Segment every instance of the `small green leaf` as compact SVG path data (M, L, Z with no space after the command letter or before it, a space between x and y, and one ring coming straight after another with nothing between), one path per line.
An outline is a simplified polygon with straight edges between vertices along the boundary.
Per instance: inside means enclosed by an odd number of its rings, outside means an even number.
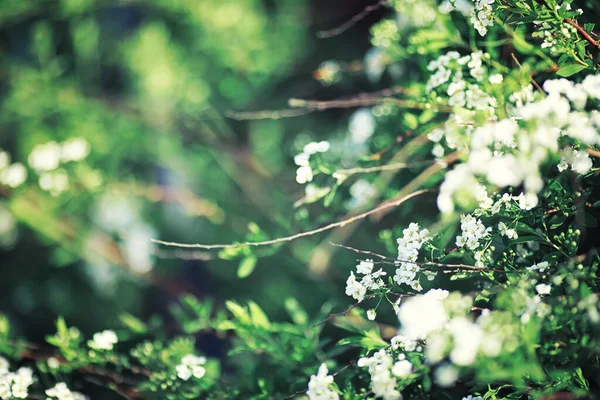
M247 324L249 324L251 320L245 308L244 308L238 304L232 301L226 301L225 305L226 305L227 308L234 316L236 318L241 322Z
M261 308L256 303L251 301L249 304L249 308L253 325L258 327L262 327L267 329L270 328L270 322L267 316Z
M254 255L250 255L244 258L243 258L239 265L237 272L237 277L241 279L243 279L249 276L253 271L256 265L257 261L257 257Z
M147 328L145 323L132 315L128 313L120 314L120 319L123 324L135 333L147 333Z
M568 77L573 75L587 68L587 65L577 64L572 64L561 68L556 72L558 76L564 77Z

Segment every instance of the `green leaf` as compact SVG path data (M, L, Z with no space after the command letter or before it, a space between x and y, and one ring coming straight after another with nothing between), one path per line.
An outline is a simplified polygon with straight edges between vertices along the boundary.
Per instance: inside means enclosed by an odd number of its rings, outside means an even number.
M267 316L261 308L255 302L251 301L249 304L249 308L252 322L254 326L261 327L268 329L270 328L270 322Z
M243 279L249 276L253 271L256 265L257 261L257 257L254 255L250 255L244 258L243 258L239 265L237 272L237 277L241 279Z
M132 331L136 333L142 334L147 332L147 328L145 323L132 315L128 313L120 314L120 319L122 323Z
M568 77L573 75L587 68L587 65L577 64L572 64L561 68L556 72L558 76L564 77Z
M251 320L247 312L243 307L236 303L232 301L226 301L225 306L226 304L226 307L234 316L236 318L241 322L246 324L250 324Z
M290 297L285 300L284 305L293 322L298 325L306 325L308 321L308 316L304 309L302 308L300 304L295 298Z

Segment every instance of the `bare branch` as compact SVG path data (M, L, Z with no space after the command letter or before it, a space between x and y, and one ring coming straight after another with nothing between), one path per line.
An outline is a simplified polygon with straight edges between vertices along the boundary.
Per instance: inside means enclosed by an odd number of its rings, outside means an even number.
M156 239L151 239L152 242L166 246L184 248L218 249L237 248L247 246L263 246L272 245L295 240L300 238L314 235L337 227L341 227L354 222L365 218L371 215L400 205L408 200L423 194L434 192L434 190L419 190L392 202L386 202L373 209L338 222L332 223L323 227L314 230L298 233L290 236L264 241L227 244L215 244L211 245L201 244L190 244L164 241Z
M435 163L435 161L422 161L424 162L406 163L395 163L384 165L363 168L359 167L348 169L343 169L337 170L334 174L344 175L348 176L359 173L368 173L384 171L391 171L409 168L431 165Z
M335 28L328 30L321 31L317 32L316 36L321 39L330 38L338 35L344 32L350 28L363 19L372 12L373 12L385 5L390 0L381 0L376 3L372 5L366 7L359 13L354 16L349 20L343 24Z
M226 117L237 120L247 120L270 119L276 119L294 117L305 115L312 113L315 110L282 109L284 110L269 110L251 111L239 112L230 110L225 112Z

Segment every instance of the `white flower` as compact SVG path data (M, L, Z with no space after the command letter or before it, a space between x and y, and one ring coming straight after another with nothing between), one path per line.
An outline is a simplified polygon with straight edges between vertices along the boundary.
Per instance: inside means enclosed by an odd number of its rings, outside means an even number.
M349 277L346 282L346 289L345 294L352 297L360 302L363 300L366 293L366 287L356 280L353 272L352 271Z
M110 330L106 330L101 332L96 333L93 335L93 339L88 341L88 346L94 349L99 350L112 350L114 346L118 341L118 339L114 331Z
M495 75L490 75L489 80L490 83L493 84L498 84L502 82L503 80L503 76L500 74L493 74Z
M551 285L545 284L542 283L535 286L536 292L540 295L546 295L550 294L551 289Z
M309 161L310 155L306 153L300 153L295 156L294 157L294 161L296 165L301 166L307 166L309 165Z
M366 261L361 261L359 265L357 267L357 272L361 274L369 274L372 272L373 266L374 265L372 260L367 259Z
M329 150L330 148L330 143L327 141L322 141L320 142L311 142L304 146L303 151L305 153L309 155L311 155L316 153L325 152Z
M442 387L450 387L454 385L459 376L458 369L450 364L446 364L441 366L436 369L434 374L436 383Z
M50 192L54 196L58 195L63 192L68 188L69 181L67 173L62 169L58 169L54 171L46 172L42 173L39 178L39 185L42 190Z
M371 357L367 357L361 358L358 362L358 367L368 367L371 378L371 389L376 397L381 397L385 400L398 400L402 398L400 392L395 389L396 383L396 379L392 374L394 363L394 361L392 357L386 349L381 349ZM401 364L398 368L399 373L405 373L406 364Z
M397 335L392 338L390 344L391 342L391 345L392 349L397 350L400 348L404 349L406 351L410 352L415 350L417 346L417 341L411 339L405 336L401 335Z
M196 365L191 367L193 376L198 379L202 378L206 373L206 369L204 367Z
M425 339L432 332L442 328L448 322L448 317L439 294L441 292L434 292L430 291L425 294L415 296L405 301L400 308L398 315L399 320L401 324L401 331L403 335L413 340Z
M472 365L475 361L476 357L482 338L483 334L480 327L464 317L456 317L449 322L448 326L448 330L453 336L453 347L449 357L455 365L464 366Z
M533 265L527 268L528 270L535 271L543 272L549 267L549 263L545 261Z
M85 139L79 137L75 138L72 138L63 143L62 146L61 159L66 162L71 161L79 161L84 159L88 155L90 151L90 147L89 143Z
M55 357L49 357L47 361L48 367L51 369L56 369L60 367L60 361Z
M0 356L0 376L7 374L9 371L9 363L5 358Z
M477 396L469 395L467 396L462 398L462 400L481 400L484 399L480 396Z
M0 183L1 183L14 189L24 183L27 177L27 171L23 164L19 163L15 163L0 171Z
M499 231L500 229L500 234L509 238L510 239L517 239L518 235L514 229L510 228L503 222L499 222L498 227Z
M362 108L353 113L350 118L349 127L350 134L352 142L356 144L361 144L366 142L373 134L375 130L375 120L370 108Z
M392 368L391 372L394 375L401 378L406 377L410 375L412 371L412 364L407 360L401 360L397 362L396 362Z
M181 379L186 381L193 376L198 379L202 378L206 373L206 369L200 365L204 365L207 361L205 357L199 357L192 354L188 354L181 358L181 363L175 367L178 377Z
M367 311L367 318L372 321L376 319L377 314L375 309L370 309L368 310Z
M296 180L299 184L303 184L312 181L313 177L312 170L310 166L306 165L299 167L296 172Z
M177 376L181 379L185 381L190 380L188 379L192 376L192 372L191 370L188 366L184 365L177 365L176 368Z
M51 141L44 144L36 145L28 157L28 161L31 167L38 171L50 171L56 169L59 165L61 157L62 148L56 141Z
M65 383L61 382L56 384L53 388L48 389L45 391L46 395L52 398L56 398L59 400L86 400L87 397L80 393L71 391Z
M323 363L319 368L317 375L312 375L308 384L308 388L307 393L309 400L339 400L339 395L334 391L328 388L333 382L333 377L328 374L328 370L327 366Z
M471 215L467 215L461 214L461 235L457 236L456 241L456 245L459 247L468 247L470 250L474 250L478 248L482 240L486 238L491 230L491 228L486 228L480 220Z

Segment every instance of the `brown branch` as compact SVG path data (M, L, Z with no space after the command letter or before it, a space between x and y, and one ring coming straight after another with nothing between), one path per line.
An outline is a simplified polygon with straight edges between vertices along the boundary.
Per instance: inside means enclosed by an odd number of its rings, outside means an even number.
M600 151L593 149L589 148L585 150L587 151L587 153L591 156L600 158Z
M349 20L343 24L333 29L320 31L316 33L316 36L321 39L330 38L338 35L344 32L350 28L370 14L388 3L389 0L381 0L376 3L372 5L366 7L359 13L354 16Z
M563 21L568 24L574 27L583 38L594 47L595 47L597 51L600 51L600 44L593 39L589 33L584 30L581 26L571 19L567 18L566 17Z
M575 27L575 28L581 36L599 51L600 51L600 44L593 39L589 33L585 31L582 27L573 20L568 18L564 18L563 22ZM539 4L544 7L546 7L551 10L552 10L545 0L534 0ZM597 35L592 32L592 35L596 36Z
M434 190L419 190L397 200L390 202L386 202L381 204L375 208L344 220L329 224L320 228L295 234L290 236L270 240L255 242L248 242L228 244L214 244L210 245L202 244L193 244L170 242L151 238L152 242L166 246L184 248L218 249L237 248L247 246L263 246L272 245L295 240L300 238L314 235L338 227L344 226L367 217L371 215L400 205L408 200L423 194L434 192Z

